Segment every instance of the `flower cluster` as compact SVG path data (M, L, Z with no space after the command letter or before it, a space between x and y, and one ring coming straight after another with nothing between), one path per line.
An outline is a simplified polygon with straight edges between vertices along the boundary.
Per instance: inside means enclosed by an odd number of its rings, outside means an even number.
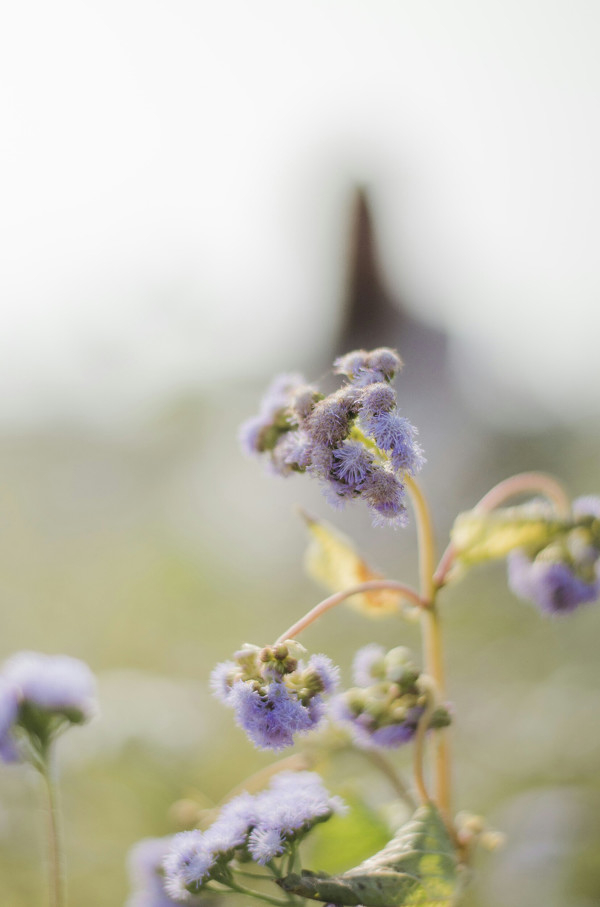
M0 758L6 762L18 761L23 755L19 747L19 737L25 734L32 749L39 756L43 756L49 744L59 731L71 724L80 724L92 717L96 710L95 680L87 665L77 659L65 655L52 656L34 652L24 651L13 656L6 661L0 673Z
M269 788L254 796L244 793L230 801L222 808L215 822L204 832L196 830L182 833L172 838L172 846L163 863L165 875L164 887L168 895L176 901L187 901L213 879L226 885L231 883L233 877L231 863L235 859L243 862L250 859L263 866L285 853L317 824L328 819L335 813L343 811L344 805L340 798L329 795L317 773L286 771L274 776Z
M420 683L420 673L412 661L410 652L402 646L386 652L382 646L370 644L358 651L355 657L353 669L356 686L335 698L334 711L337 718L350 724L356 743L363 748L382 747L397 747L411 740L415 733L426 704L426 693ZM438 707L431 716L429 728L446 727L451 721L446 708Z
M290 639L283 644L261 648L247 644L235 655L234 660L218 664L211 676L211 687L216 696L235 711L237 721L257 748L279 750L293 744L295 734L307 732L317 726L324 714L323 694L334 692L338 679L338 670L325 655L313 655L306 663L303 658L307 651L298 643Z
M508 574L510 587L517 596L535 602L543 612L551 614L568 613L584 603L595 601L600 597L600 497L586 496L573 502L573 525L560 533L546 546L535 552L527 552L522 549L513 550L508 557Z
M402 364L396 352L385 347L372 351L358 350L336 359L334 371L347 380L339 390L325 396L298 374L279 375L269 388L262 402L259 415L244 423L241 430L242 444L247 453L267 456L273 470L283 476L296 472L306 472L320 479L329 503L338 506L358 496L367 502L376 523L399 525L406 521L403 478L407 474L414 475L424 465L423 453L417 441L415 427L397 411L396 394L390 383Z

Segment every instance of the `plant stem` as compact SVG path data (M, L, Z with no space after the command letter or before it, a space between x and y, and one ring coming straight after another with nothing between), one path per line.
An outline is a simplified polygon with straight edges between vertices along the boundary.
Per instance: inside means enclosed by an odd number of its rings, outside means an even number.
M232 880L227 883L230 888L235 891L257 899L263 900L278 907L289 907L289 901L282 899L273 897L256 891L239 884L233 880Z
M62 847L57 788L50 753L48 752L39 766L39 770L44 782L47 800L48 822L49 895L49 901L50 907L63 907L66 903L66 883Z
M519 495L540 493L553 503L559 516L570 517L571 507L570 501L561 483L551 475L538 472L525 472L510 477L493 486L478 502L472 510L479 512L489 512L504 503L511 498ZM456 552L454 546L451 541L444 552L434 575L434 584L438 589L444 584L452 566Z
M360 749L358 752L370 761L388 780L396 793L407 805L412 810L416 809L416 804L411 794L403 780L391 764L379 750Z
M419 720L413 746L414 773L415 783L422 804L429 803L431 799L428 793L424 776L424 752L425 736L428 729L430 720L435 708L435 688L433 683L425 676L421 674L421 683L428 681L426 689L427 695L426 705Z
M414 507L417 525L419 556L420 590L421 597L425 604L421 611L421 622L423 642L423 652L425 671L433 680L438 698L443 701L445 697L445 683L441 629L439 614L435 600L437 590L433 579L435 566L435 542L432 522L428 505L420 487L414 479L406 475L406 485ZM435 800L448 825L451 826L451 786L450 749L447 729L436 732L434 759L435 773Z
M383 579L368 581L336 593L323 600L314 607L303 617L295 623L277 639L275 645L290 639L295 639L299 633L310 625L328 611L353 595L369 591L390 590L398 591L402 596L421 608L425 607L426 603L416 590L406 584L392 580Z

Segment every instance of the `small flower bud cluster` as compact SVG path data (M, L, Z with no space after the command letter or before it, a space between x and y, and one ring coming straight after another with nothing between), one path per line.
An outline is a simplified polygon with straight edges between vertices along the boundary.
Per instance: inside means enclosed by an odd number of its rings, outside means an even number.
M215 880L225 885L233 878L231 863L236 859L242 862L250 859L263 866L285 853L317 824L344 810L345 806L340 798L330 795L315 772L286 772L274 775L269 788L254 796L244 793L230 801L224 806L215 822L204 832L196 830L179 834L173 838L171 849L163 861L166 893L177 902L187 901L210 881Z
M396 352L385 347L370 351L358 350L337 359L334 364L335 372L348 380L341 388L326 396L305 381L301 375L283 375L277 378L267 391L258 416L244 423L241 430L242 445L248 454L268 455L272 470L284 476L294 472L307 472L320 480L330 504L341 506L349 499L360 497L366 501L377 523L400 525L406 521L403 475L418 473L424 462L423 453L416 439L417 431L405 417L399 415L396 405L396 393L389 383L402 365Z
M384 747L395 748L411 740L414 735L426 705L427 695L420 683L420 673L412 661L411 653L403 647L398 647L386 652L382 646L371 644L358 651L354 663L354 678L357 685L337 697L334 703L334 711L337 719L350 723L355 742L363 748ZM446 726L451 722L446 708L440 707L434 711L428 727L437 728Z
M323 694L333 693L338 681L338 670L325 655L314 655L305 663L304 658L306 651L299 643L289 640L282 644L261 648L247 644L235 655L234 660L218 664L211 675L211 687L216 696L235 711L237 721L257 748L279 750L294 744L294 734L310 731L320 722L324 713Z
M574 523L571 527L558 533L551 543L534 553L519 549L512 551L508 557L508 572L509 586L518 597L535 602L543 612L550 614L569 613L583 603L595 601L600 597L600 498L589 496L575 500L573 506Z
M87 665L77 659L67 656L52 656L34 652L24 651L13 656L6 661L0 673L0 758L6 762L18 761L27 754L19 746L19 740L26 736L31 749L39 758L44 757L48 746L56 734L72 724L80 724L92 717L96 710L95 680Z

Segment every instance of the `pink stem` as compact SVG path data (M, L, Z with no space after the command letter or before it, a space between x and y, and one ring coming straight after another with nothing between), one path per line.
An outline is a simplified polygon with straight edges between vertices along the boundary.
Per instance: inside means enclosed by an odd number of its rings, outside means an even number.
M300 632L305 629L325 613L351 596L365 592L384 590L396 590L404 597L419 607L426 607L426 603L412 587L394 580L380 579L382 580L371 580L334 594L320 602L298 621L294 624L278 638L275 644L278 644L288 639L295 639Z

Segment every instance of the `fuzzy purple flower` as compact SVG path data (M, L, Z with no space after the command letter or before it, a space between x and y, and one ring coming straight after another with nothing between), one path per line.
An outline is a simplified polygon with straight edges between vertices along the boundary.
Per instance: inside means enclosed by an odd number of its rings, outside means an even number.
M564 562L541 559L530 559L522 550L515 550L508 555L508 579L510 588L518 597L535 602L546 614L556 614L569 613L582 604L595 601L600 597L600 575L588 582L578 576L571 565Z
M294 394L298 388L305 386L305 379L298 373L278 375L268 388L261 402L259 414L243 423L240 429L239 439L243 449L249 455L261 454L273 450L282 436L296 426L290 418L289 407Z
M513 550L507 558L509 586L518 597L532 601L546 614L559 614L570 613L582 604L600 599L600 498L592 495L576 499L573 503L573 524L565 529L559 530L554 539L542 549L537 551Z
M283 477L295 472L304 472L318 479L329 503L339 508L351 499L363 498L372 512L375 524L398 526L406 522L404 476L417 473L424 463L423 453L416 439L417 431L411 423L397 412L395 392L389 383L402 364L395 351L383 347L372 351L357 350L335 360L335 372L348 378L348 383L326 396L297 375L282 375L268 390L258 416L242 426L242 442L246 452L265 455L273 472Z
M172 840L170 848L163 861L163 866L165 877L164 888L168 895L176 902L189 901L191 893L199 890L209 878L211 869L215 862L215 856L204 842L204 834L198 830L193 830L175 835Z
M236 721L257 748L278 750L293 745L295 735L308 732L319 724L324 714L322 694L332 692L337 684L338 670L325 655L314 655L306 663L302 657L305 651L297 642L288 641L282 645L261 649L249 645L238 652L235 661L229 661L216 666L211 677L212 690L219 699L235 711Z
M372 351L358 350L342 356L335 360L334 365L335 372L346 377L357 387L362 387L372 384L391 380L402 365L400 358L395 351L388 348L379 348Z
M53 656L35 652L25 651L12 656L5 662L2 672L4 679L16 691L20 704L27 703L45 712L62 713L68 716L70 721L79 723L90 719L96 712L97 707L95 678L86 664L79 660L65 655Z
M325 788L319 775L312 772L281 772L273 777L270 788L255 796L255 826L249 840L248 849L257 862L264 864L282 852L286 845L304 835L316 824L327 820L335 813L345 812L345 805L339 797L331 796Z
M182 902L173 900L167 893L164 886L164 873L162 864L173 843L173 836L161 838L149 838L139 841L130 851L128 861L129 874L133 890L132 894L126 903L126 907L173 907ZM195 905L200 903L199 899L190 897L188 904Z
M426 705L426 696L419 683L419 672L413 663L410 652L403 647L397 647L387 652L378 644L370 644L359 650L354 659L353 672L357 686L348 690L336 698L333 703L333 714L340 722L348 724L356 744L362 748L384 747L395 748L408 742L413 738ZM441 727L449 723L449 716L446 708L438 708L433 714L428 727Z
M254 690L250 682L239 681L233 686L232 697L232 705L235 710L237 723L244 730L251 741L258 749L271 749L277 751L293 745L295 735L304 733L316 727L323 715L314 700L306 706L295 696L290 693L283 682L270 682L263 691Z

